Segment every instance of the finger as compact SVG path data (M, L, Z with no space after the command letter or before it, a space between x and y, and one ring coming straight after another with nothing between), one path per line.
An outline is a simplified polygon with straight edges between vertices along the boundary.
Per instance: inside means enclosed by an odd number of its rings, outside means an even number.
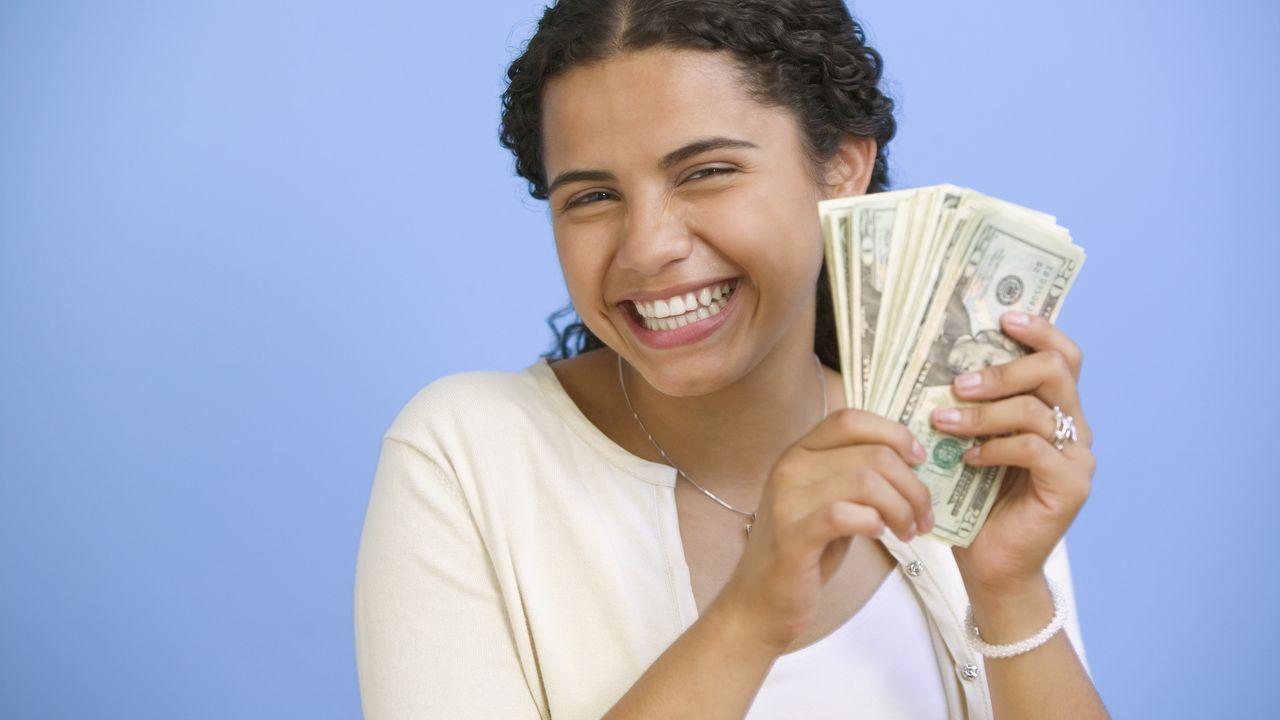
M1009 465L1028 469L1033 482L1048 490L1069 496L1082 503L1088 495L1090 483L1096 466L1095 457L1087 447L1074 443L1068 443L1061 452L1043 438L1029 433L993 439L972 448L965 454L964 461L970 465L987 466Z
M830 504L817 508L800 520L800 526L802 534L801 541L806 548L823 548L836 538L860 535L871 538L879 538L887 527L876 508L848 501L839 500Z
M780 484L796 488L818 485L857 476L864 472L871 472L874 478L885 481L908 503L913 520L918 530L928 532L933 526L932 500L928 488L893 448L879 444L843 446L820 451L813 451L785 459L787 466L781 470L782 474L795 478L793 482ZM802 513L812 504L822 502L828 498L821 490L801 491L804 505L798 512Z
M897 457L890 457L883 452L880 457L876 459L875 466L878 472L893 485L894 489L906 499L911 506L919 533L932 531L934 523L934 517L932 509L932 498L928 487L908 464ZM867 449L870 451L880 452L879 447Z
M1004 314L1001 319L1002 329L1013 339L1029 347L1034 351L1043 351L1052 350L1062 354L1071 370L1073 378L1078 379L1082 365L1082 352L1077 344L1051 322L1043 317L1018 311L1013 311Z
M1044 350L1007 363L993 366L960 375L953 382L955 394L962 399L975 401L1000 399L1026 393L1032 393L1048 406L1058 406L1077 419L1077 425L1081 424L1083 414L1074 377L1066 358L1055 350Z
M1057 477L1070 472L1073 463L1064 451L1058 451L1046 438L1030 433L1022 433L1007 437L994 438L974 446L963 455L964 462L970 465L981 466L1009 465L1028 469L1035 475Z
M933 526L932 500L929 490L912 469L894 450L883 445L863 445L826 451L833 466L830 476L846 475L850 467L868 467L873 469L889 482L898 493L910 504L918 530L927 533Z
M859 444L880 444L894 449L903 460L912 464L918 464L925 459L925 449L905 426L869 412L851 408L842 408L832 413L797 443L801 447L814 451Z
M935 427L944 432L965 437L977 437L1023 433L1030 433L1051 439L1057 428L1057 421L1052 409L1035 395L1023 394L991 402L980 403L966 407L939 408L933 412L931 419Z
M827 506L840 501L852 502L874 508L887 526L903 541L909 541L920 531L914 510L911 504L884 475L870 468L863 468L856 471L836 476L806 487L802 490L807 496L805 502L808 506L818 508Z

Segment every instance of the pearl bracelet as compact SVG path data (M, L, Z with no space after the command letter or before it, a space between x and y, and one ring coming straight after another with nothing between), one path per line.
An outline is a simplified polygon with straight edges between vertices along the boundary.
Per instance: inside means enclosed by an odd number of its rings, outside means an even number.
M1063 627L1067 613L1065 598L1060 588L1053 580L1046 578L1052 596L1054 607L1054 613L1047 626L1035 635L1019 642L1001 645L992 645L982 640L974 618L972 606L967 607L965 621L966 634L970 647L985 657L992 658L1008 658L1028 652L1044 644Z

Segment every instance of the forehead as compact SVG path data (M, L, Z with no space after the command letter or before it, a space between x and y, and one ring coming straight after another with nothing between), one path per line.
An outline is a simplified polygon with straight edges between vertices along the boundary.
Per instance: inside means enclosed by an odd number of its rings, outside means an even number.
M785 109L762 105L745 90L741 72L729 53L687 50L651 49L618 55L597 63L573 69L549 82L544 92L542 130L547 178L565 169L585 167L612 169L632 163L654 164L657 158L693 140L718 136L746 139L764 147L776 133L794 133L795 127Z

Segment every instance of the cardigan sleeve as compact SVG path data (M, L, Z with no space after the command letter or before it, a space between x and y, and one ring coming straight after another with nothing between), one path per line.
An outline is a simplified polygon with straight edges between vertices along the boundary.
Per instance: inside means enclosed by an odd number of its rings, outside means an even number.
M482 718L539 719L541 714L522 669L496 576L471 512L453 476L409 443L388 436L384 438L362 532L356 565L354 601L354 624L357 670L364 717L368 720L403 720L427 718Z

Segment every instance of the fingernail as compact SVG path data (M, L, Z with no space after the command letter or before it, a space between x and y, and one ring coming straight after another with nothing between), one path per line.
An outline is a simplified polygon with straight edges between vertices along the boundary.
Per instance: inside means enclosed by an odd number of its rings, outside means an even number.
M959 422L961 417L961 413L958 409L952 408L947 408L936 411L934 417L936 422L940 424L953 425Z
M963 454L963 459L967 462L971 462L977 460L981 454L981 445L975 445Z
M1008 324L1020 327L1024 327L1029 324L1030 318L1027 313L1019 311L1012 311L1005 314L1004 317Z
M913 521L910 525L907 531L906 537L903 538L903 540L908 542L916 537L917 533L917 524Z
M923 445L917 440L913 440L913 449L912 447L913 457L920 461L924 459L926 454Z
M968 372L959 376L953 381L956 388L964 390L970 390L975 389L981 385L982 379L980 373L974 372Z
M934 512L930 509L926 515L925 522L925 526L926 532L930 531L934 528L935 522Z

